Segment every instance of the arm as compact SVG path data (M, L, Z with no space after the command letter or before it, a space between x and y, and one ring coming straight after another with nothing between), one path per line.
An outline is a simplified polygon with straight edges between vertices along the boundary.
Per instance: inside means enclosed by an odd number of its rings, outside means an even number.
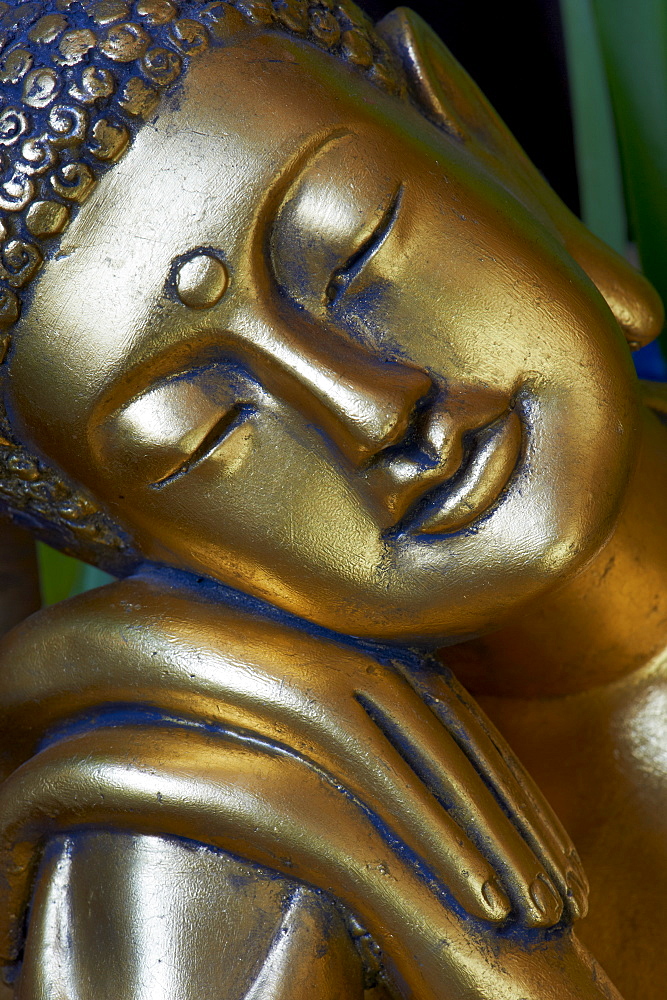
M185 733L172 724L98 729L53 745L17 771L5 786L5 844L20 873L39 838L60 828L91 824L188 837L235 852L333 892L355 912L381 943L394 979L423 996L458 996L463 982L476 998L508 985L491 952L516 965L511 995L531 996L536 983L552 984L541 996L598 996L588 959L582 958L566 933L516 938L508 924L496 935L488 923L468 918L451 896L450 873L468 847L462 825L454 842L450 820L410 767L417 743L423 751L419 768L433 752L432 741L456 762L455 747L429 726L433 716L402 675L364 654L335 645L335 656L326 657L327 644L267 621L251 624L242 612L199 604L186 594L156 593L151 582L137 581L75 605L82 630L51 618L40 634L25 629L6 646L6 653L30 652L34 668L15 685L7 673L4 693L9 721L23 741L22 754L53 720L106 702L146 703L178 715L195 713L197 720L213 720L218 729ZM459 784L475 800L479 822L493 828L495 814L485 804L483 783L475 771ZM455 777L436 773L432 783L439 796L458 791ZM470 731L474 720L453 697L449 706ZM414 864L413 838L422 846L418 853L435 877ZM497 753L492 767L511 791L512 775L503 775ZM380 789L363 785L366 757L371 778ZM249 728L257 735L250 741L238 735ZM420 814L409 813L419 795ZM395 746L405 734L402 757ZM96 646L96 622L104 641ZM392 732L391 719L403 728Z
M537 790L529 800L527 775L520 784L506 763L510 754L497 733L494 745L458 691L440 680L436 711L450 713L444 727L422 697L432 683L427 673L418 674L394 660L387 663L356 648L202 598L198 593L166 587L160 579L134 578L61 604L21 627L5 643L2 655L11 668L0 673L0 702L5 730L12 733L9 769L29 758L45 733L63 721L111 705L143 706L172 717L254 732L273 745L293 748L332 776L343 776L345 785L420 857L427 858L459 903L476 918L498 922L506 919L511 905L501 892L510 892L513 909L528 926L549 926L560 919L563 903L549 886L557 884L570 907L585 908L584 876L571 843ZM523 814L521 835L505 814ZM508 872L502 889L498 883L497 870ZM491 904L484 890L489 881L493 887ZM469 838L485 842L482 853ZM567 881L579 886L575 900ZM502 809L487 785L502 797ZM544 887L538 904L532 897Z

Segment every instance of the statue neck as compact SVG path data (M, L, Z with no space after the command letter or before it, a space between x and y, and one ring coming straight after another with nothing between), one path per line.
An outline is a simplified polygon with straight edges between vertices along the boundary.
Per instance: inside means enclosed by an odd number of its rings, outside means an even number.
M442 658L472 693L526 698L565 695L609 683L644 665L667 647L667 429L651 411L645 409L638 457L622 512L611 537L593 560L571 581L547 597L526 607L499 631L442 651Z

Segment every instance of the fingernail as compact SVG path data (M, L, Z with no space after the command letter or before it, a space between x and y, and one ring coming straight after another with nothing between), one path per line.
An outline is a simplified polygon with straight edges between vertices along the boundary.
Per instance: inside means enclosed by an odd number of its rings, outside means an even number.
M548 925L556 923L560 918L563 908L562 901L551 881L543 872L532 883L529 890L531 899L537 909L544 919L538 922Z
M575 872L568 871L566 877L568 888L568 908L573 919L576 920L585 917L588 911L588 897L587 892Z
M508 897L496 879L488 879L481 888L482 896L489 912L489 918L495 921L500 921L506 918L509 914L511 910L511 904Z

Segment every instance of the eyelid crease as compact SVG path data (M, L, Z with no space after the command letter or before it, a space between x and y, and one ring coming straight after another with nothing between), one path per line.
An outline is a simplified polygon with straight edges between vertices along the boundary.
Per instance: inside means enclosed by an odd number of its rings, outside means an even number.
M253 405L245 402L239 402L232 405L221 417L207 433L199 444L183 463L175 470L163 478L152 483L151 487L158 490L184 475L208 457L222 442L227 435L252 412L257 408Z
M96 426L100 426L137 400L162 385L184 376L192 375L218 365L239 364L230 350L234 345L234 334L223 328L214 330L192 331L186 339L174 340L154 355L142 357L110 384L94 409L93 420Z
M404 191L404 184L401 182L393 195L389 204L370 236L365 239L357 250L338 268L334 272L325 292L325 296L327 307L334 305L345 292L351 281L363 268L381 247L390 233L398 215Z

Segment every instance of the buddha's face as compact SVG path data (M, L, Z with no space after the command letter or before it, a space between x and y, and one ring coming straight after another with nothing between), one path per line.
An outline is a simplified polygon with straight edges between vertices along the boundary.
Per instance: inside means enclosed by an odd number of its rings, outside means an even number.
M31 306L16 332L11 405L22 435L91 490L132 534L146 558L205 574L337 631L381 638L440 640L481 631L574 572L599 548L613 526L629 475L637 415L629 350L602 297L554 237L483 170L461 142L441 133L409 106L380 92L331 58L300 43L269 35L202 56L191 69L179 100L142 129L129 153L107 174L66 233L59 252L43 269Z

